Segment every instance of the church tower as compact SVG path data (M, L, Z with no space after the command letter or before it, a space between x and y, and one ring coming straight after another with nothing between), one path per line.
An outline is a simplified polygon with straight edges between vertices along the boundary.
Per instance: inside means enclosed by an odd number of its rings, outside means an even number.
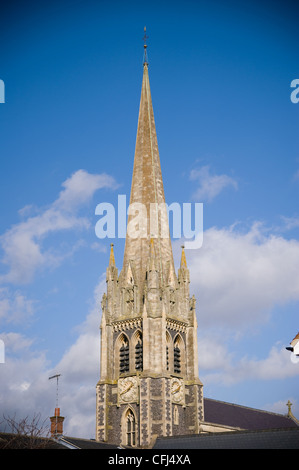
M128 220L123 265L120 274L115 264L113 243L106 275L107 290L102 299L101 340L101 376L96 388L96 439L126 446L148 447L155 436L167 436L199 433L203 419L203 387L198 376L197 337L197 325L194 296L190 298L189 289L189 275L184 248L182 247L180 268L175 272L165 201L154 116L149 81L148 64L145 43L142 85Z

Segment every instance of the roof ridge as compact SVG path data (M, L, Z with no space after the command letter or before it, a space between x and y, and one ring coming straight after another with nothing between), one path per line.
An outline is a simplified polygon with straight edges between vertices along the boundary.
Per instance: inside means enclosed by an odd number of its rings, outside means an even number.
M274 432L295 431L299 432L299 429L295 427L292 427L288 428L276 428L254 429L244 429L233 431L224 431L206 432L195 434L178 435L166 436L158 436L157 441L161 439L166 440L164 439L168 439L170 440L175 438L176 440L177 438L184 439L190 439L190 438L206 436L217 435L217 436L225 434L230 435L233 433L239 434L250 433Z
M284 414L275 412L251 407L246 405L242 405L215 399L206 397L204 397L204 400L208 400L233 406L237 407L251 410L274 415L292 419L286 414L288 413Z
M92 441L99 442L94 438L87 438L79 437L69 436L63 435L62 438L66 439L83 440L88 441ZM103 441L98 441L101 442Z

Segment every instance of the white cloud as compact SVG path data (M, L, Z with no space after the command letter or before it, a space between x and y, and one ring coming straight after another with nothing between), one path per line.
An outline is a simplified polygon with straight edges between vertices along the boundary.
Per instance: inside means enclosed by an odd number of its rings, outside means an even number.
M206 387L214 383L229 386L250 380L267 381L292 378L298 375L298 365L291 362L289 353L282 347L274 344L262 358L254 357L254 351L238 356L234 352L234 344L231 338L235 331L264 321L265 313L278 303L282 304L299 299L299 289L297 271L299 263L299 242L270 234L260 224L254 224L249 230L241 231L237 226L221 229L213 228L205 231L203 247L199 251L191 250L186 253L191 274L191 293L195 289L198 302L197 312L200 332L206 335L200 339L198 348L199 352L200 377ZM95 423L95 386L100 376L100 303L105 284L105 275L96 287L86 321L77 328L77 339L54 367L50 367L43 352L33 352L34 342L24 336L8 333L4 339L7 349L7 359L1 371L0 394L8 414L22 416L41 412L43 418L48 419L55 407L55 384L51 384L47 378L55 373L62 373L59 388L59 405L65 418L64 429L67 435L90 438L94 437ZM11 293L9 297L11 303L13 298ZM229 328L229 334L224 327Z
M194 291L200 305L198 313L200 324L206 326L219 325L231 328L239 328L266 321L270 310L276 305L287 305L290 301L299 301L299 278L298 274L299 258L299 242L295 240L288 240L278 235L267 234L261 224L253 224L251 228L246 232L238 230L236 226L221 229L211 228L204 232L203 245L200 249L187 252L187 257L191 281L191 291Z
M264 354L260 353L261 345L259 339L256 350L254 334L259 335L259 328L270 320L274 307L285 306L283 323L288 324L288 305L299 300L299 280L298 276L299 256L299 241L286 239L278 234L273 235L260 224L254 223L250 229L242 230L238 225L220 229L214 227L205 231L203 246L198 251L192 250L186 252L188 265L190 269L191 293L195 293L197 300L197 312L200 336L198 346L200 377L206 388L216 384L228 387L247 382L251 384L276 380L284 382L299 376L298 363L293 363L290 352L285 350L285 344L271 344L271 339L265 336L263 347ZM247 346L243 350L242 337L246 340Z
M248 379L268 380L279 379L285 379L291 377L299 376L299 368L291 361L289 352L285 350L285 347L279 347L275 344L270 350L268 356L263 359L254 359L245 357L241 359L237 367L235 369L235 377L245 380Z
M65 416L64 431L66 435L90 438L94 438L96 405L95 396L95 386L100 377L100 332L99 328L101 311L100 303L106 284L104 274L95 288L89 311L85 321L77 329L77 338L73 345L66 351L61 359L54 368L50 368L43 351L34 351L34 340L16 333L8 333L1 335L5 345L5 364L0 364L1 370L0 393L1 401L6 406L1 410L0 423L0 429L4 429L5 422L1 424L3 419L2 412L8 417L16 417L16 421L40 413L42 422L50 426L49 416L53 415L56 399L56 381L49 381L49 377L57 373L61 374L59 382L59 405L62 415Z
M5 428L5 422L1 424L3 420L3 415L20 420L38 413L44 416L51 396L48 385L48 376L46 371L48 366L45 354L40 351L37 352L32 350L33 341L23 335L15 333L8 333L0 335L5 345L5 362L0 364L1 372L0 390L1 402L1 408L0 421L1 429Z
M72 239L72 243L66 251L67 239L65 238L63 249L51 242L50 235L72 230L77 235L78 230L90 228L90 221L79 212L83 205L89 203L95 192L102 188L116 189L117 185L110 175L92 175L80 169L63 183L63 188L56 200L46 208L37 208L33 206L27 206L18 212L22 218L21 222L12 227L0 237L3 254L2 262L8 266L7 274L0 276L1 281L21 284L31 282L41 268L50 268L56 266L82 244L82 240ZM106 282L97 285L95 297L85 322L77 330L77 338L73 345L67 350L55 368L62 374L60 385L60 405L66 418L65 430L70 435L93 437L95 426L95 385L100 376L99 359L99 335L101 291ZM19 419L39 413L50 424L48 417L54 412L56 392L55 383L52 388L48 379L52 374L53 370L47 359L46 353L37 349L38 342L19 333L7 332L1 335L5 350L5 362L1 365L0 397L3 404L0 419L1 425L2 414ZM0 291L0 318L7 323L27 323L37 308L36 302L27 298L20 289L14 291L9 287L2 287Z
M114 178L106 174L91 174L83 170L79 170L72 175L72 176L62 183L64 190L60 193L59 197L55 203L55 205L68 211L88 202L92 197L95 191L102 188L116 189L118 186L115 181Z
M199 365L200 369L211 371L220 369L225 371L230 364L232 359L232 355L228 351L226 346L221 338L216 339L215 334L208 336L199 339L198 346Z
M291 230L295 228L299 227L299 217L288 217L282 216L281 218L284 226L279 229L285 231Z
M104 273L94 290L94 296L91 302L90 309L85 321L78 329L78 337L74 344L66 351L61 360L54 369L63 375L61 381L63 394L61 396L61 409L67 418L65 421L65 433L68 435L91 438L94 437L95 427L95 412L96 408L95 395L95 386L100 377L100 337L101 303L102 294L106 289L106 276Z
M109 188L113 189L117 186L115 181L111 176L104 174L94 175L82 170L78 170L61 185L64 187L56 201L37 215L30 217L12 227L0 237L0 241L4 254L2 261L9 269L7 274L0 276L0 281L22 284L30 282L33 278L37 270L44 267L56 267L68 254L64 251L58 254L49 249L47 250L43 249L43 242L48 235L66 230L85 229L90 226L89 220L85 217L79 217L78 212L81 205L87 203L98 189L105 188ZM28 213L28 206L22 213L23 216Z
M280 380L284 380L288 378L299 376L299 366L291 361L290 354L285 348L278 345L272 346L266 358L258 358L254 357L254 351L251 352L250 357L246 355L239 357L229 351L228 346L222 341L219 335L217 342L215 334L207 335L199 340L198 348L200 377L203 382L206 386L217 383L223 385L230 386L242 382L256 380L261 381ZM231 339L229 348L233 349Z
M105 253L107 252L107 248L106 245L103 244L97 241L97 242L92 243L90 247L93 250L99 253Z
M238 184L233 178L229 176L224 174L220 175L211 175L209 166L204 166L199 169L195 169L190 172L190 180L199 182L199 186L195 193L194 192L193 198L202 201L206 201L210 202L226 188L229 187L238 188Z
M4 343L6 351L11 351L9 352L14 353L20 351L24 352L25 351L29 350L29 349L33 342L32 340L18 333L11 332L9 333L1 333L1 335L0 336Z
M101 301L103 293L106 288L106 276L103 276L95 288L94 293L94 297L88 314L84 323L77 328L78 337L75 343L66 351L57 367L63 374L67 375L69 381L80 382L84 383L85 378L89 378L95 373L99 375L99 360L100 354L99 350L100 344L100 334L99 330L101 310Z
M33 314L35 310L36 305L36 301L27 299L25 295L24 295L19 291L12 292L9 288L0 288L0 320L9 323L20 323L28 320Z
M289 400L292 404L293 405L291 409L292 412L295 417L298 417L299 407L299 406L296 399L291 397L287 395L284 400L281 400L274 403L267 403L263 408L263 409L271 411L275 413L284 414L286 414L287 410L286 405Z

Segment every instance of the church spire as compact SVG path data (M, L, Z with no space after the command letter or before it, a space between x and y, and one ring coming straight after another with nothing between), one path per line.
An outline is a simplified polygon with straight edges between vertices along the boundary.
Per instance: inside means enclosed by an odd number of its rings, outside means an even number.
M162 283L170 264L174 270L174 265L165 200L161 169L157 138L152 102L149 79L147 58L146 53L147 48L146 42L144 46L145 54L138 123L132 181L131 187L130 208L128 219L128 227L139 225L135 222L137 213L144 229L134 236L127 231L124 254L123 271L125 272L131 260L134 264L136 274L141 284L144 282L150 246L150 241L152 237L157 260L159 267L160 279ZM145 42L147 37L145 28ZM144 211L140 214L140 207Z
M202 385L198 377L198 364L195 301L189 294L189 273L183 248L178 276L175 271L164 192L149 80L145 28L143 73L130 201L122 271L118 277L112 244L106 278L107 292L102 298L101 343L101 375L97 386L96 439L123 446L149 447L155 435L168 436L183 433L199 433L203 418L203 402Z

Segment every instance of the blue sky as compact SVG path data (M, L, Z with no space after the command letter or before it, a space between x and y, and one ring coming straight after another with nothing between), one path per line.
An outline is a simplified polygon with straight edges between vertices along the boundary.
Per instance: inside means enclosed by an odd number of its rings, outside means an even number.
M150 81L164 184L167 202L204 202L204 242L202 248L186 252L191 274L190 289L197 299L200 376L206 396L249 406L285 413L288 399L292 401L294 414L299 417L299 367L285 348L298 332L299 284L299 140L298 136L299 106L290 100L292 80L298 78L298 8L292 2L206 2L202 1L114 2L64 0L48 2L9 2L1 8L0 38L1 42L0 77L5 83L5 103L0 104L0 205L0 335L5 345L5 363L0 365L0 412L19 417L37 412L47 419L55 405L55 386L47 377L60 372L60 405L65 418L65 433L93 438L95 427L95 386L99 376L99 347L100 299L105 287L105 271L108 264L110 239L99 240L95 235L95 206L101 202L117 203L118 194L129 195L132 173L142 75L143 49L143 27L147 25ZM124 240L114 241L117 267L121 269ZM179 259L181 240L173 240L176 266Z

